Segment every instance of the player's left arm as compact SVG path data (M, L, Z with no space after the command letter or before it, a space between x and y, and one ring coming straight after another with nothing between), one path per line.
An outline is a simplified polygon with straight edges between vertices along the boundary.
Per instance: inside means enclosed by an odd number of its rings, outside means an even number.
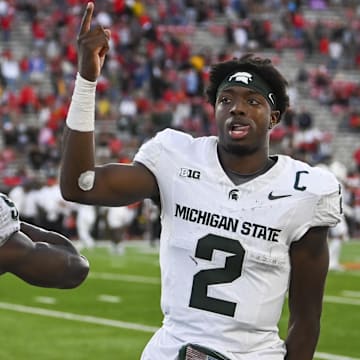
M89 264L86 258L79 253L70 240L61 234L43 229L36 226L19 221L19 213L13 201L4 194L0 192L0 275L6 272L10 272L30 284L43 287L64 288L73 288L81 284L87 276L89 271Z
M322 304L326 277L328 272L329 258L327 239L328 227L311 227L299 241L293 243L290 250L291 272L289 291L289 309L290 313L286 343L287 351L286 360L312 360L318 340L320 332L320 321L322 310Z
M0 246L0 274L9 272L20 278L24 281L32 285L43 287L58 288L73 288L79 286L87 277L89 270L89 264L87 259L83 256L71 245L70 241L60 234L34 227L29 231L30 225L26 227L27 234L22 231L17 231L10 235L8 239Z

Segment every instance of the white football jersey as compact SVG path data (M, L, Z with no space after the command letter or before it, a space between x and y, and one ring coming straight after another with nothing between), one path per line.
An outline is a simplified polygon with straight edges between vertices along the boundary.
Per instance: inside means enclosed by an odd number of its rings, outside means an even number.
M290 270L289 249L292 242L299 240L312 226L333 226L339 221L341 210L339 184L331 173L279 154L276 164L264 174L246 183L236 186L225 173L218 159L217 150L217 137L194 138L184 133L168 129L161 132L142 146L135 157L135 161L142 163L155 175L160 190L162 231L160 245L160 261L162 281L161 307L164 314L163 328L174 337L184 342L198 343L219 350L223 349L236 353L247 353L273 347L284 349L277 327L288 286ZM159 353L156 359L163 359Z
M20 230L19 214L17 209L13 201L8 198L4 193L0 193L0 246L8 239L10 235Z

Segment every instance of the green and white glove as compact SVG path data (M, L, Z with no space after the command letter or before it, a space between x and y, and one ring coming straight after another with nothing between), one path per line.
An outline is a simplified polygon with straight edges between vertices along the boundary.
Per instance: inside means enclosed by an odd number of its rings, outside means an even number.
M4 193L0 193L0 246L14 233L20 230L19 213L13 201L8 198Z

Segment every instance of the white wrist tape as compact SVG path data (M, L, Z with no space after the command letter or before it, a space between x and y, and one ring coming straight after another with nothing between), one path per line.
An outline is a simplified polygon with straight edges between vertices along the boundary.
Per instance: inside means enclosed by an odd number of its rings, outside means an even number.
M89 81L81 77L80 73L77 73L72 99L66 120L66 124L70 129L79 131L83 132L94 131L95 127L95 95L97 82Z

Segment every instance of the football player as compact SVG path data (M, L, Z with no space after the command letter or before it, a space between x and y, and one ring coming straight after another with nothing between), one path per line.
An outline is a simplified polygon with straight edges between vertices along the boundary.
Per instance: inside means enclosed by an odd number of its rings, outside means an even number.
M60 234L40 228L31 224L19 221L19 213L14 203L4 194L0 192L0 274L8 272L13 274L32 285L43 287L58 288L74 288L78 286L86 279L89 269L89 264L87 260L84 256L80 255L69 239Z
M214 108L219 136L195 137L167 128L141 146L131 165L115 164L96 166L94 155L94 111L96 82L109 47L110 30L100 26L90 27L94 4L89 3L84 14L78 38L79 57L77 78L66 122L61 174L61 190L65 199L83 203L110 206L123 206L146 198L159 199L161 206L160 264L162 284L161 305L164 316L163 326L156 332L143 351L141 360L212 359L249 360L312 360L319 334L323 294L328 265L327 231L339 221L341 211L339 186L333 174L285 156L269 156L269 132L279 121L290 105L286 90L287 82L269 60L248 54L240 58L212 65L207 95ZM289 321L287 337L283 340L279 337L278 323L287 293L289 297Z

